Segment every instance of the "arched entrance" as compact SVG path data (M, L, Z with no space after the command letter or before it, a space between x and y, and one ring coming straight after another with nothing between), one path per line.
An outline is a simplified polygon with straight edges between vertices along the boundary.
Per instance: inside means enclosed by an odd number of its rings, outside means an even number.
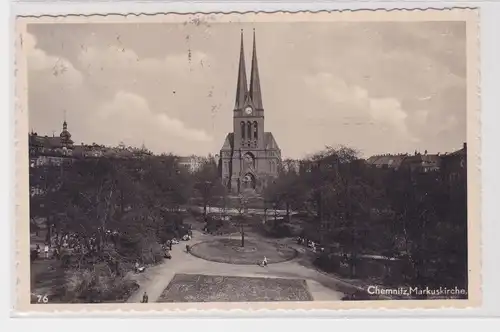
M241 189L255 189L256 187L256 181L255 177L252 173L248 173L243 177L242 182L242 184Z

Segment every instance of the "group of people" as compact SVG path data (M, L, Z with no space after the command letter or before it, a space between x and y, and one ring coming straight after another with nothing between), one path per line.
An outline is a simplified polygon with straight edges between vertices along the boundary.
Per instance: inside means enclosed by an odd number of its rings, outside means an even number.
M44 245L37 244L31 251L32 260L42 257L46 259L53 258L60 258L62 249L70 253L77 253L86 254L98 251L98 248L103 241L109 242L115 244L115 246L120 234L117 230L107 230L103 231L100 227L96 232L89 236L75 232L67 232L61 233L56 231L55 225L52 225L49 230L49 234Z
M309 248L315 253L319 251L321 252L324 251L324 248L322 247L317 243L313 241L303 237L298 237L297 240L297 244L306 246Z
M39 244L36 244L36 246L34 250L32 250L31 255L32 259L44 257L42 258L49 258L49 252L50 250L49 245L45 244L47 245L44 246L43 255L42 257L42 250Z

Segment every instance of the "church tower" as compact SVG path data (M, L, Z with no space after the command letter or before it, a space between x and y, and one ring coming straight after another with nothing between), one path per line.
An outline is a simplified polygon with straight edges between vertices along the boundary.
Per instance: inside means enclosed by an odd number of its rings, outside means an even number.
M243 42L243 31L241 35L241 43L238 78L237 83L237 92L235 106L233 114L233 128L235 144L235 148L245 150L259 149L263 148L264 118L264 110L263 108L259 74L257 60L257 56L255 34L254 30L253 48L251 68L250 89L247 89L247 84Z
M271 133L264 131L264 113L257 55L255 29L253 35L253 42L252 57L249 88L246 72L243 31L241 33L241 39L235 105L233 111L233 132L228 134L221 152L221 170L223 181L232 192L240 192L245 189L260 191L265 185L267 178L276 176L279 162L281 158L281 153Z

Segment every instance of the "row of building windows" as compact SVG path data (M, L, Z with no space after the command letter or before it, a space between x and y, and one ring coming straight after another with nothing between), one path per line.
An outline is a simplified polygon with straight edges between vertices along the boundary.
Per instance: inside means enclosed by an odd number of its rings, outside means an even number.
M241 139L243 140L248 139L252 139L257 140L258 138L258 124L255 120L253 123L249 121L245 123L243 120L240 124L241 128Z
M242 147L251 147L256 148L257 146L258 145L256 140L249 140L247 141L242 141L241 144Z

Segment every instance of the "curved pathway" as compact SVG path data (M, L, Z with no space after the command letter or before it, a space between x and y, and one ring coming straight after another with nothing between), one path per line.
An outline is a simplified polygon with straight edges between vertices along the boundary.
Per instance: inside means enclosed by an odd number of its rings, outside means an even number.
M198 258L185 252L185 244L192 244L216 238L226 237L228 236L216 236L204 234L194 229L192 241L184 241L172 247L172 258L156 266L150 267L142 274L133 274L131 278L137 281L140 287L127 301L133 303L141 301L144 291L148 294L149 302L156 302L173 277L177 273L233 276L305 279L307 283L309 290L315 301L325 301L340 300L346 291L352 290L353 286L338 279L315 270L304 258L305 254L303 248L297 258L287 262L270 264L266 267L247 265L239 265L213 262Z

